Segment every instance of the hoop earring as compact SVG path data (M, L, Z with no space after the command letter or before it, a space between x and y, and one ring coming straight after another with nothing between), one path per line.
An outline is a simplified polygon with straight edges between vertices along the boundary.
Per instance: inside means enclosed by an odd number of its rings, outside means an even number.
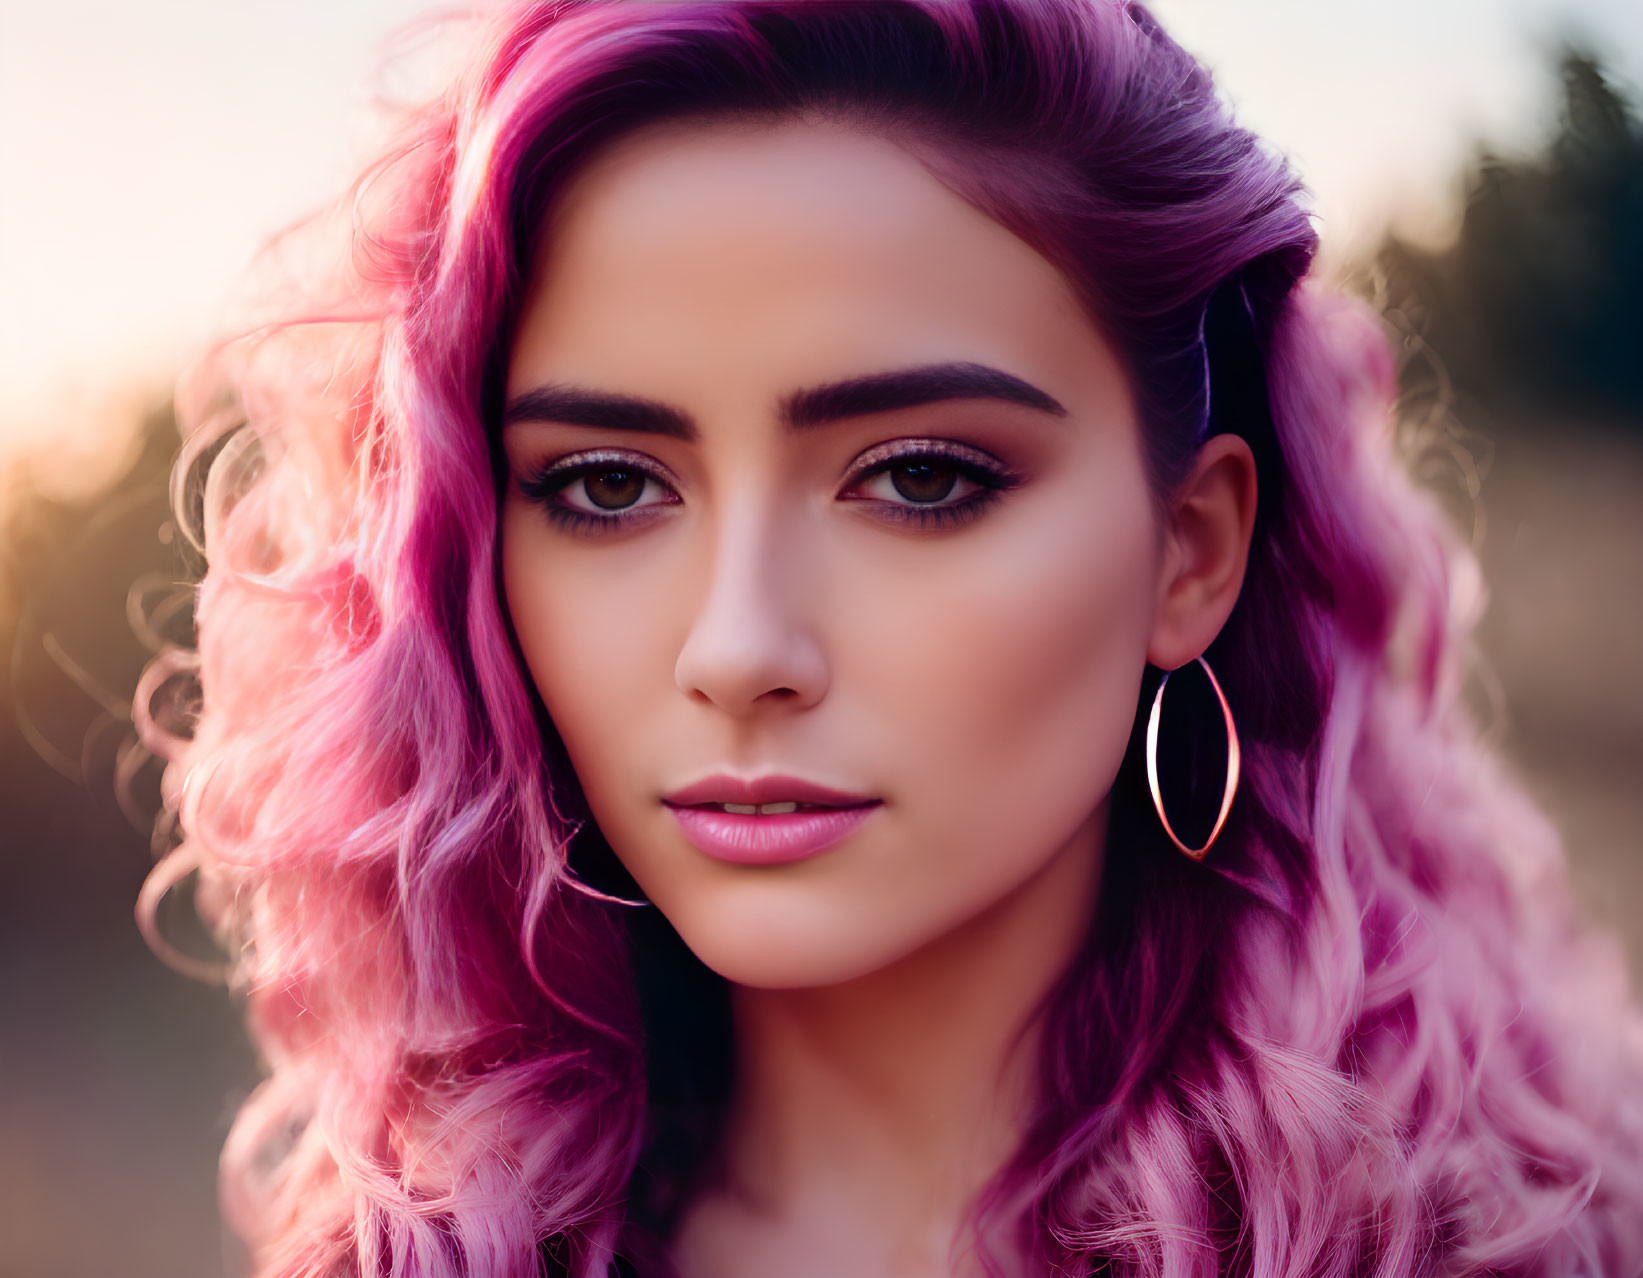
M1173 671L1166 672L1156 692L1147 726L1146 755L1148 778L1152 800L1166 834L1178 849L1194 860L1202 861L1223 828L1232 804L1240 773L1241 752L1232 714L1222 689L1204 658L1200 656L1195 659L1202 667L1216 695L1223 713L1227 735L1227 759L1225 788L1216 822L1206 842L1198 849L1187 847L1175 833L1165 813L1158 777L1157 744L1164 690Z
M567 877L567 887L593 900L605 903L635 908L651 907L654 903L648 899L634 900L603 892L588 885L573 874Z
M588 826L587 820L577 820L574 829L566 839L564 845L566 852L564 863L566 874L566 887L592 900L636 909L652 906L653 902L646 898L634 900L606 892L584 879L569 863L569 847Z

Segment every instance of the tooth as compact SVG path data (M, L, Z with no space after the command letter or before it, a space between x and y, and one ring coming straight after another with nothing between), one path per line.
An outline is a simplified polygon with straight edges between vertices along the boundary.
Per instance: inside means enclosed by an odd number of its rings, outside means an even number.
M757 805L747 805L725 802L722 805L726 812L736 814L755 814L757 811Z
M790 813L797 811L798 805L794 800L761 805L760 812L765 815Z

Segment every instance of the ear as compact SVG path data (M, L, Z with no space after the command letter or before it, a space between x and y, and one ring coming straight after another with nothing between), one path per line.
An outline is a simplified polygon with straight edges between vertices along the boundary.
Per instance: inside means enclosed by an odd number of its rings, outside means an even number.
M1257 505L1256 465L1248 443L1236 434L1219 434L1201 447L1192 470L1173 495L1163 533L1163 548L1154 623L1146 660L1165 671L1173 670L1201 655L1224 626L1242 588Z

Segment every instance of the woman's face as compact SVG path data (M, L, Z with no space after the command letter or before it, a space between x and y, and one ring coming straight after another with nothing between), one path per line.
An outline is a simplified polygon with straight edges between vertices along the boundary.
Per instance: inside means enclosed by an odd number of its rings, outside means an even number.
M901 147L842 124L673 123L628 136L602 153L563 194L531 277L508 371L502 554L506 600L527 663L602 833L645 893L705 964L734 982L768 988L822 985L867 974L982 918L1069 857L1099 862L1108 794L1129 737L1159 589L1161 547L1147 496L1136 413L1117 355L1085 315L1064 277L1026 244L944 187ZM850 812L739 815L670 806L663 798L712 776L753 779L779 773L875 802Z

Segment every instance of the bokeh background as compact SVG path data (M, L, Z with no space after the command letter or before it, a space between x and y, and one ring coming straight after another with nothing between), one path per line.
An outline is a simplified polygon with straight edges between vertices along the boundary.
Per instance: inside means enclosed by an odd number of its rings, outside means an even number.
M370 95L412 95L443 65L437 44L389 36L418 10L403 0L68 0L51 6L0 0L0 651L0 1023L0 1278L216 1278L241 1266L216 1217L214 1164L232 1112L258 1076L229 995L167 969L144 946L131 912L151 855L156 769L132 748L128 705L138 671L156 645L186 636L189 559L169 518L164 478L177 447L169 387L192 350L216 329L260 242L337 191L370 147ZM1594 924L1614 932L1643 988L1643 189L1643 5L1624 0L1155 0L1164 23L1209 65L1242 119L1291 156L1313 189L1324 246L1319 273L1379 307L1404 363L1401 438L1409 464L1479 551L1489 593L1468 694L1488 732L1565 834L1576 893Z

